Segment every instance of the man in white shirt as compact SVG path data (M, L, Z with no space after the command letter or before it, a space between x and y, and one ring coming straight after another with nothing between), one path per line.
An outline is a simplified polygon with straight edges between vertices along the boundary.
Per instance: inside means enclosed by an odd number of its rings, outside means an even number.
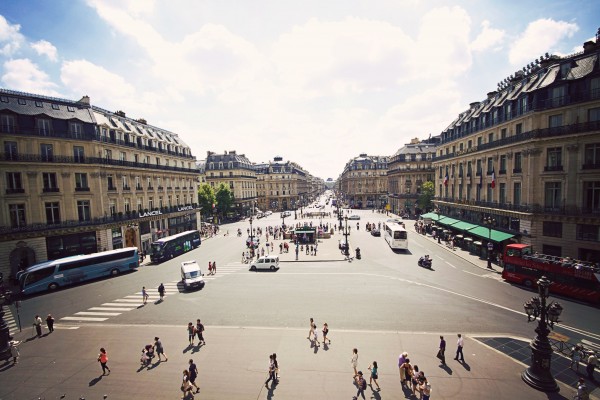
M464 342L461 334L458 334L457 347L456 355L454 359L460 361L464 362L464 358L463 351ZM460 356L460 360L459 359L459 354Z

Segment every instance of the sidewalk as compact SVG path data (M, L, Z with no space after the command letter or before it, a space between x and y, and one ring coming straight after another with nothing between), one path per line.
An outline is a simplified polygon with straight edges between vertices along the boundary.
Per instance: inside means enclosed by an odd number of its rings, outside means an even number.
M74 330L58 330L43 338L26 341L20 346L21 357L17 365L8 364L0 365L0 399L59 398L64 393L67 399L75 398L100 399L105 394L111 399L152 398L157 399L178 398L182 370L186 368L188 359L193 358L199 369L200 399L276 399L291 400L304 398L325 399L349 399L356 394L350 362L353 347L357 347L359 356L358 368L368 377L368 366L374 361L378 361L380 392L365 391L370 398L392 400L410 398L410 393L400 387L397 361L399 353L407 351L412 364L416 364L424 371L432 386L434 399L529 399L533 400L570 399L575 391L561 383L561 394L545 394L532 389L521 380L523 365L483 344L472 335L465 335L464 363L453 361L456 337L455 333L445 333L447 344L447 367L440 367L436 357L439 334L425 333L336 331L331 326L331 346L312 347L305 329L207 326L205 336L208 344L199 348L186 346L185 326L115 326L105 325ZM140 349L155 335L161 337L169 362L155 363L149 369L139 367ZM281 377L280 384L267 390L263 385L267 375L268 356L277 352ZM96 358L100 346L107 349L111 374L103 377Z

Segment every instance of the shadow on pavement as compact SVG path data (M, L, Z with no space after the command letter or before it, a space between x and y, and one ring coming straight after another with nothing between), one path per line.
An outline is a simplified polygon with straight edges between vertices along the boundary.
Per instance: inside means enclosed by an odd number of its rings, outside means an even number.
M440 368L447 372L450 375L454 374L453 373L452 369L446 364L440 364L439 367Z
M91 387L95 385L102 380L102 379L104 375L101 375L97 377L92 379L88 384L89 387Z

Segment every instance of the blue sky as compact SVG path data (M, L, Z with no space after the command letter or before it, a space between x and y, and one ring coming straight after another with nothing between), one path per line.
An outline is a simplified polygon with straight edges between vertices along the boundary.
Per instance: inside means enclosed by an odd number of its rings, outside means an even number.
M546 52L564 56L581 50L583 42L594 37L599 27L600 3L596 1L505 1L467 0L454 2L409 0L305 0L301 1L271 0L236 1L188 0L3 0L0 4L0 87L76 100L88 94L94 105L114 111L123 109L132 118L145 118L150 124L178 133L200 160L208 151L238 150L255 162L264 162L278 155L296 162L318 177L336 179L346 162L357 154L390 155L412 138L439 134L471 102L481 100L502 80Z

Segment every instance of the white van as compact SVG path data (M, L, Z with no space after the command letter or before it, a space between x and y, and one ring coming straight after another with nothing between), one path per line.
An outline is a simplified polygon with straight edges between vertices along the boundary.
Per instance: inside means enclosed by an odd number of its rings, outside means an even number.
M259 259L251 263L250 270L255 271L260 269L264 269L274 271L279 269L279 257L275 255L267 255L259 257Z
M183 285L185 290L200 288L204 287L205 283L203 279L203 275L199 266L195 260L191 261L186 261L181 263L181 277Z

